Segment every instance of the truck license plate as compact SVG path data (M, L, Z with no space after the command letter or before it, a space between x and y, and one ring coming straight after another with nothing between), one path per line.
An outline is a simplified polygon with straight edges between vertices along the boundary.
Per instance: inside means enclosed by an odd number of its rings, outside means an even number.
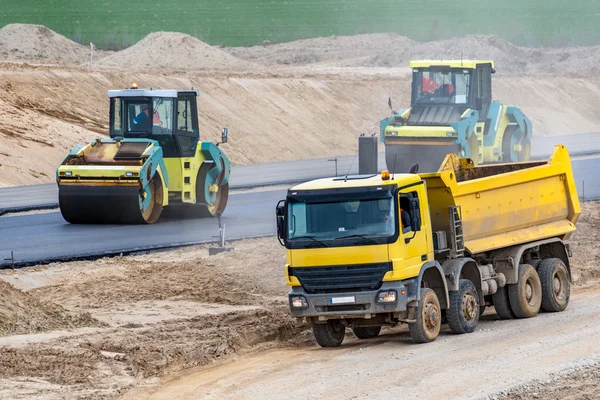
M345 297L334 297L330 298L330 304L336 304L351 303L355 303L355 301L356 301L354 296L349 296Z

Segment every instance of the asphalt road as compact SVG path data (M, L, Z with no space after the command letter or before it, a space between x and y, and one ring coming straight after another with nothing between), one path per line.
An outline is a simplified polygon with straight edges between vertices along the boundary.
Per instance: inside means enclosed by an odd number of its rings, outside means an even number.
M230 189L240 189L301 182L306 180L330 176L337 174L358 173L358 157L351 156L337 157L337 163L328 158L236 166L232 167ZM0 215L12 212L46 208L54 208L58 206L57 193L57 184L48 184L0 188ZM535 137L533 145L532 158L547 158L556 144L565 144L569 150L572 156L581 156L592 153L600 153L600 133L583 134L547 137ZM379 170L385 169L385 157L381 152L378 159Z
M217 241L219 237L218 219L214 218L202 219L185 219L162 216L158 224L148 225L73 225L66 223L58 211L38 214L9 216L0 218L0 258L10 258L12 250L18 266L35 264L44 261L81 259L141 250L146 250ZM285 197L285 190L277 190L231 195L226 211L221 220L225 227L225 235L228 240L275 234L275 206L277 201ZM0 260L0 267L10 267L11 260Z

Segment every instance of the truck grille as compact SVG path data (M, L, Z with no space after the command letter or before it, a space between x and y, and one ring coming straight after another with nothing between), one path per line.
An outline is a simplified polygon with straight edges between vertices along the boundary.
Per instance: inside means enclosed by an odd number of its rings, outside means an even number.
M384 276L386 272L392 270L392 264L388 262L386 263L351 265L319 267L305 267L289 268L289 274L298 278L304 290L310 293L330 293L334 292L375 290L380 287Z

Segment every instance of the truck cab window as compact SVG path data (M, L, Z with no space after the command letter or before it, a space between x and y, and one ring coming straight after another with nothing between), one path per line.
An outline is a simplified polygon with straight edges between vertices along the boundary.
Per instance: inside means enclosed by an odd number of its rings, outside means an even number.
M414 221L415 217L419 217L420 212L419 208L412 208L415 206L411 206L412 199L418 199L418 195L416 191L412 191L414 192L400 194L399 205L401 216L400 222L401 222L402 233L416 232L415 228L412 221Z
M401 218L400 222L401 222L402 233L406 234L412 230L411 226L410 205L410 197L407 195L400 195L400 208Z

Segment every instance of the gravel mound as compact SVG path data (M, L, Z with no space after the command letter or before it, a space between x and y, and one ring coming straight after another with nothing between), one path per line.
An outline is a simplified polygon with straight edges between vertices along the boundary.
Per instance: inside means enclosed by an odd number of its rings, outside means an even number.
M126 69L160 69L183 70L239 70L252 68L252 65L205 43L187 34L171 32L156 32L148 35L133 46L117 52L98 61L95 65L102 67L114 67Z
M9 24L0 29L0 61L72 64L80 64L85 62L89 59L90 51L87 47L79 44L57 33L46 27L40 25L18 24Z
M239 58L264 64L282 64L303 65L307 64L370 57L377 53L384 53L388 48L401 49L407 49L418 43L395 33L378 33L376 34L363 34L351 36L333 36L299 40L291 42L276 44L270 44L266 43L261 46L225 48L225 51Z
M281 64L304 65L315 64L342 67L408 67L410 60L421 59L493 59L497 70L503 72L552 73L565 71L577 75L600 74L600 46L595 46L560 48L530 48L517 46L495 35L474 34L461 37L429 42L417 42L393 33L382 33L340 37L316 38L272 45L267 42L261 46L229 48L224 50L239 58L264 64Z

